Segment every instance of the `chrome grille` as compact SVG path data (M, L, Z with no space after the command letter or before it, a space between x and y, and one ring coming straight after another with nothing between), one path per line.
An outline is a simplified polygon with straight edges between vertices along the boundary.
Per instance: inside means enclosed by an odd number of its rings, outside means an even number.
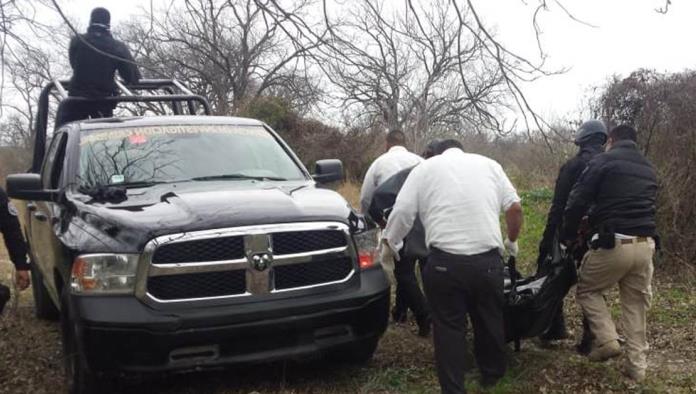
M340 258L342 259L319 261L281 266L274 268L275 289L279 290L296 288L341 280L347 276L353 269L352 261L348 258Z
M157 264L168 264L189 263L207 261L221 261L245 258L243 237L237 236L235 237L225 237L205 239L182 242L170 243L157 248L152 258L152 263Z
M331 249L346 246L347 242L346 238L343 232L335 230L315 230L313 231L304 231L282 232L272 234L272 241L273 253L278 255L302 253L325 249Z
M158 276L148 278L148 290L151 295L160 300L170 300L183 298L190 299L209 298L244 294L246 290L245 272L242 270L235 271L213 272L190 274Z
M195 232L158 237L146 245L140 277L146 278L138 281L137 294L157 302L197 301L206 299L263 295L330 285L349 281L356 271L356 254L346 225L332 222L298 223L256 226ZM254 266L252 256L269 255L272 261L269 268Z

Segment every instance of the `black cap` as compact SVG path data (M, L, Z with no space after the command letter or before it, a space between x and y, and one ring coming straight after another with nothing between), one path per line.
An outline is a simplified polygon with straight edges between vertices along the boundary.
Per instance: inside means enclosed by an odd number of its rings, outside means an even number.
M106 8L98 7L92 10L90 17L90 25L95 24L99 24L109 26L110 24L110 12Z

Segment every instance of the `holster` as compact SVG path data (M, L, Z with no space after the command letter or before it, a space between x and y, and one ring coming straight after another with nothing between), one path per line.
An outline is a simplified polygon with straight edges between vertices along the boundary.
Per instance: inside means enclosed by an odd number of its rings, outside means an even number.
M614 226L608 225L601 225L598 232L598 237L591 240L590 245L593 250L602 249L612 249L615 247L616 239L616 234Z

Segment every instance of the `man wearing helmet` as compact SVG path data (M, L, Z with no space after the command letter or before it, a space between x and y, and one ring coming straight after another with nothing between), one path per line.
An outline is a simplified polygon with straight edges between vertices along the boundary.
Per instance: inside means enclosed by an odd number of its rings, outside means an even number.
M560 229L568 198L574 185L592 158L603 151L603 146L607 140L607 130L603 122L596 120L590 120L583 123L577 131L575 137L575 143L579 148L578 154L565 163L561 168L555 185L553 201L548 214L547 222L539 248L538 266L540 271L544 269L544 264L553 247L553 243L558 241L556 235ZM564 339L568 338L562 304L555 315L551 326L547 332L542 335L541 339L547 341ZM577 346L579 351L584 353L589 351L589 331L585 331L581 344Z

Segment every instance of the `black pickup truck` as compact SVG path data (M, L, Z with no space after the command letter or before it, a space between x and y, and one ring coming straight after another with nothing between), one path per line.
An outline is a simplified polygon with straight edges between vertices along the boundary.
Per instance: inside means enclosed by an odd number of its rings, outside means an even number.
M60 318L69 388L73 392L92 392L111 376L129 373L195 370L231 364L326 355L346 361L360 362L370 359L388 323L389 286L376 255L376 234L339 194L315 185L342 178L342 164L336 160L319 161L312 176L278 135L265 124L253 119L179 114L175 116L120 117L72 122L57 129L47 144L37 138L34 173L10 175L6 185L11 198L26 200L24 229L29 244L37 315L43 318Z

